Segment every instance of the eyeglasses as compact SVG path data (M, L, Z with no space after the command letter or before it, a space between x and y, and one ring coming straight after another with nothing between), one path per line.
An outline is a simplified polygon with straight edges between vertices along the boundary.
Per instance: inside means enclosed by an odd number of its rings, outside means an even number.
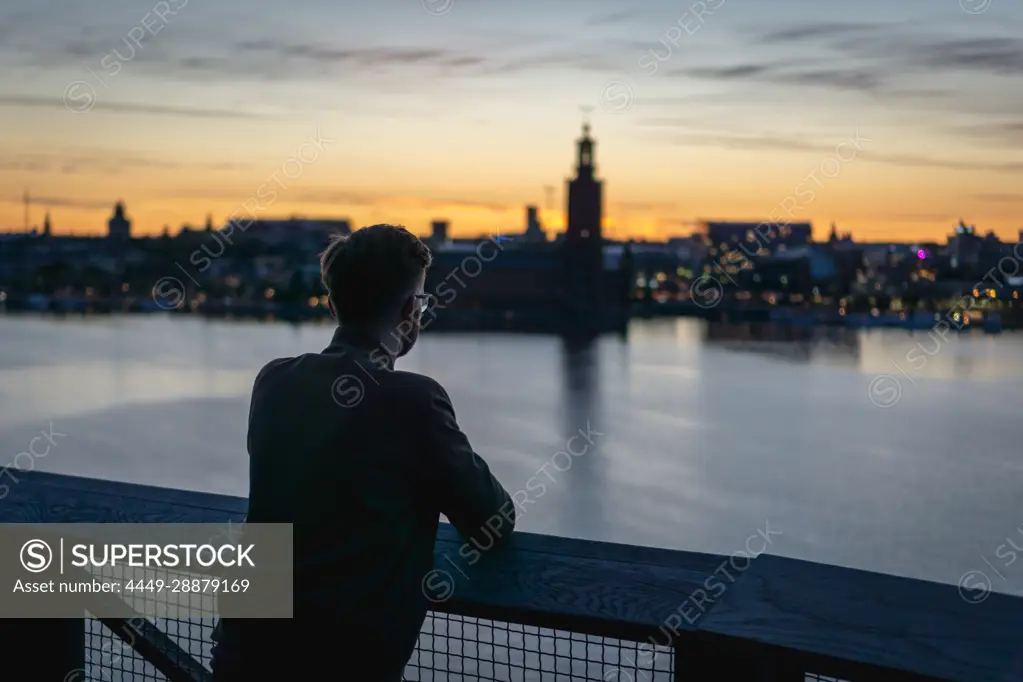
M417 312L421 313L425 311L429 305L429 301L433 298L432 295L423 293L424 294L414 294L413 298L417 303Z

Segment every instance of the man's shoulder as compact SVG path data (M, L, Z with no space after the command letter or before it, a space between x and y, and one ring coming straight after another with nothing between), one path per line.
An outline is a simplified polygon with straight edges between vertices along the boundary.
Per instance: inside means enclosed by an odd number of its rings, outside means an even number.
M272 360L264 365L257 374L254 383L259 383L279 370L286 368L297 360L297 357L284 357Z
M447 399L447 393L441 384L433 378L419 373L401 370L395 370L389 373L393 385L399 388L414 400L428 401L437 398Z

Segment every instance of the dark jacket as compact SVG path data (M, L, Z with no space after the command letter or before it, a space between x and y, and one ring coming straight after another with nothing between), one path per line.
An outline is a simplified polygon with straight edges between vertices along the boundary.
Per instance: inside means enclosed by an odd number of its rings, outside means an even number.
M248 446L250 461L249 523L294 523L295 619L288 621L222 619L215 636L214 667L266 670L272 659L297 657L311 669L336 667L340 656L358 656L344 663L380 672L379 680L398 679L414 648L428 606L422 584L433 567L433 547L441 513L466 537L481 537L480 546L488 546L494 534L506 539L514 525L514 507L508 494L473 450L457 423L449 396L435 379L393 369L393 358L355 333L339 328L324 352L276 360L264 367L255 380L249 417Z

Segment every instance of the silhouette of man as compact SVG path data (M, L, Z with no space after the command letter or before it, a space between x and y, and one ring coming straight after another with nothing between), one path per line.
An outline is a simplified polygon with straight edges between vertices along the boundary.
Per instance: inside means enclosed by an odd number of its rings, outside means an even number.
M214 634L213 679L225 682L270 676L298 680L323 678L397 682L412 653L427 610L424 581L433 568L433 548L441 512L466 538L485 548L510 536L515 520L513 501L459 429L449 396L438 382L426 376L394 369L394 360L408 353L418 338L425 301L425 276L433 256L420 240L402 227L375 225L333 239L321 258L321 274L338 327L325 351L274 360L260 371L254 383L249 420L250 489L247 523L294 523L294 616L292 620L221 619Z

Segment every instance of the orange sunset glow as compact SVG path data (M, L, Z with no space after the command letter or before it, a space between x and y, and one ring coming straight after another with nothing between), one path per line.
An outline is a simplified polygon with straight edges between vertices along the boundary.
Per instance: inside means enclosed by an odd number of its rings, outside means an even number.
M56 234L103 234L114 203L123 199L137 235L177 232L183 225L222 224L232 216L350 218L355 225L396 222L424 235L433 219L449 219L453 237L522 231L525 204L538 204L545 228L564 228L564 184L572 169L574 144L585 116L593 126L598 172L605 182L608 237L657 239L688 234L700 219L813 221L816 239L825 238L833 222L859 240L943 241L960 218L1013 242L1023 227L1021 73L1023 42L1010 30L1023 16L1017 3L995 2L983 13L969 13L953 2L860 2L854 10L800 0L708 0L700 12L670 2L565 4L455 2L439 13L416 0L341 7L305 1L236 16L228 6L177 0L155 18L147 5L117 1L98 8L73 7L56 16L10 4L1 9L5 81L0 87L0 231L21 230L26 222L37 227L48 212Z

